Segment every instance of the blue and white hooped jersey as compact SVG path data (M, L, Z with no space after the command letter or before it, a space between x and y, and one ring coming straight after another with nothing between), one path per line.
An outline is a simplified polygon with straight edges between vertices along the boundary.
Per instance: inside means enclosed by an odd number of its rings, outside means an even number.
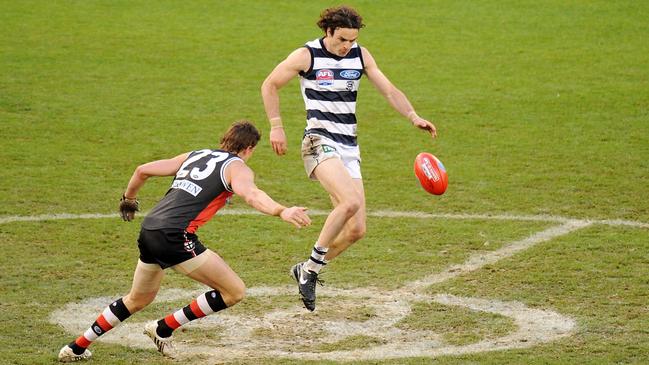
M356 105L357 93L364 67L360 46L355 43L345 57L340 57L328 52L324 46L323 37L306 43L305 47L311 52L311 66L307 72L300 72L300 84L307 114L307 123L305 134L311 133L321 135L341 144L349 146L357 146L357 134Z

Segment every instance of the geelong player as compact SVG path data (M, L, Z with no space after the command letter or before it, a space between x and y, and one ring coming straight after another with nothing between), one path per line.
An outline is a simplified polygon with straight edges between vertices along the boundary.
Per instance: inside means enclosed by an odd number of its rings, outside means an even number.
M189 304L159 320L146 324L144 331L154 342L159 352L170 357L175 357L172 341L172 331L191 321L230 307L243 299L246 285L218 254L206 248L196 236L197 229L211 219L233 193L242 197L249 205L263 213L276 216L300 228L311 223L305 208L295 206L288 208L276 202L263 191L256 187L252 170L246 165L246 161L251 157L260 138L260 133L250 122L242 121L233 124L223 136L220 150L204 149L182 154L169 159L150 162L137 167L130 180L120 203L121 216L126 221L131 221L138 208L137 193L150 176L175 176L170 188L164 197L143 220L138 240L140 253L130 292L105 308L92 325L75 340L61 349L58 357L61 362L71 362L91 358L91 353L87 348L96 339L151 303L159 290L165 269L171 268L213 289L199 296Z
M315 310L315 286L320 268L364 236L366 229L365 197L360 168L360 154L357 138L356 98L361 76L365 74L370 81L387 100L392 107L410 121L414 126L427 131L435 138L436 134L435 126L427 120L419 117L405 95L391 83L378 67L370 52L357 44L360 28L364 26L360 15L352 8L342 6L324 10L317 24L324 32L324 36L306 43L304 47L296 49L270 73L263 83L261 91L266 112L271 125L270 141L275 154L284 155L287 149L287 142L280 114L278 90L299 74L302 94L305 103L307 123L301 149L302 156L308 177L318 180L330 197L334 207L327 218L309 257L305 262L296 264L290 271L298 284L299 292L306 309Z

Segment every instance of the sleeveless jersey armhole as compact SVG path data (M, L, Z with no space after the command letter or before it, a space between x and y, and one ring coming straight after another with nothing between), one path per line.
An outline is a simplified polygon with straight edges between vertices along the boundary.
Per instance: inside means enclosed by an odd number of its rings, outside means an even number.
M244 161L240 158L238 157L234 157L222 164L220 171L220 177L223 184L223 185L227 191L232 192L234 192L233 191L230 185L226 180L225 175L225 170L228 165L234 161Z
M313 71L314 61L314 53L312 49L312 48L307 45L302 46L306 48L307 48L309 52L310 56L310 65L307 71L300 71L299 74L300 76L305 77Z
M364 59L362 53L362 47L358 44L357 44L359 51L359 56L362 67L362 73L365 74L365 66Z

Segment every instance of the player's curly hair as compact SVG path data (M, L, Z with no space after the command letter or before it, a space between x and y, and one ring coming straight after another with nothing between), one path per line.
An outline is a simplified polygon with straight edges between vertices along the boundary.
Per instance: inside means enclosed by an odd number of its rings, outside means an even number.
M325 9L321 14L317 24L326 34L330 29L332 33L338 28L346 28L359 29L365 26L362 22L362 18L356 10L350 7L342 5L344 6L333 7Z
M249 147L255 147L260 139L261 138L261 134L257 128L249 121L243 119L232 124L228 130L226 131L221 140L221 149L235 154L240 152Z

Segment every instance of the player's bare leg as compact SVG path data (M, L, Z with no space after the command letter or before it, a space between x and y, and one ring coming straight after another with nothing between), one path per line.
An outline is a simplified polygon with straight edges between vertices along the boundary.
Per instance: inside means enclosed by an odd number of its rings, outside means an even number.
M140 261L135 272L132 287L128 295L124 297L124 304L128 307L132 314L140 310L145 307L153 301L160 287L161 281L164 276L164 271L158 264L146 264ZM171 338L167 339L156 338L155 329L150 323L145 326L144 333L150 337L160 352L173 358L172 352L174 350Z
M97 318L90 328L75 340L61 349L58 356L58 360L62 362L73 362L90 359L92 354L88 348L92 342L124 321L136 312L147 306L155 297L159 289L164 272L158 264L147 264L139 260L135 270L131 290L127 295L111 303Z
M315 287L319 270L326 264L325 257L331 245L343 230L349 220L356 215L358 211L363 205L364 198L362 192L358 190L352 178L340 159L332 158L320 163L313 172L325 190L338 202L328 216L324 224L310 257L306 262L297 264L291 269L291 273L297 282L302 301L307 309L311 311L315 310L315 302L316 298Z
M333 158L325 161L318 165L314 171L314 174L323 187L337 203L334 208L329 214L325 222L318 238L318 242L321 247L329 248L336 238L342 231L348 220L352 218L364 204L364 195L362 187L358 189L356 179L352 179L341 160Z
M138 260L138 263L134 273L132 285L128 294L123 297L123 301L128 310L132 314L144 308L154 300L159 290L164 275L164 271L158 264L148 264Z
M208 286L218 291L221 295L225 304L229 307L237 303L243 299L245 295L245 285L242 280L217 253L207 249L206 253L208 256L206 261L199 267L195 270L185 275Z
M364 237L366 232L366 209L363 183L362 179L353 179L353 183L361 198L361 205L355 215L348 220L342 230L330 246L325 258L325 262L329 262L336 257L350 246ZM337 200L332 195L331 199L334 206L339 204Z
M219 255L209 249L199 255L172 268L185 275L214 289L202 294L188 305L168 315L162 319L148 323L145 327L145 332L152 340L162 354L169 357L176 357L176 351L173 345L172 334L174 330L191 321L211 314L231 306L242 300L245 294L245 285L240 278Z

